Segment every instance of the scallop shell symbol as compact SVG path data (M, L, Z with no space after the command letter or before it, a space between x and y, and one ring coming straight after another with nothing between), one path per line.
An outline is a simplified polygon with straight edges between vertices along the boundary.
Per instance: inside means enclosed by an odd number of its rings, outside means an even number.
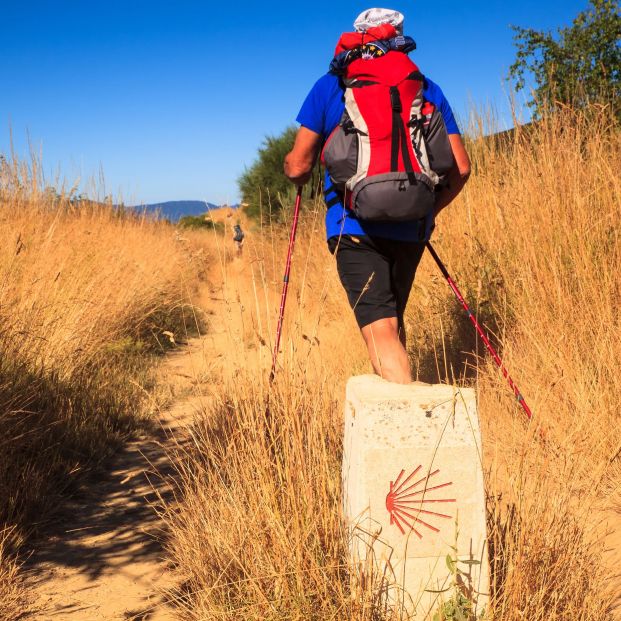
M413 531L421 540L423 527L439 534L440 529L430 522L436 523L440 520L452 519L452 516L432 510L433 505L441 504L456 503L456 499L438 497L438 491L452 486L452 482L448 482L429 486L430 480L440 473L439 469L432 472L412 482L422 469L420 464L407 478L403 478L406 471L402 470L396 480L390 483L390 490L386 498L386 507L390 515L390 524L397 526L403 535L408 531Z

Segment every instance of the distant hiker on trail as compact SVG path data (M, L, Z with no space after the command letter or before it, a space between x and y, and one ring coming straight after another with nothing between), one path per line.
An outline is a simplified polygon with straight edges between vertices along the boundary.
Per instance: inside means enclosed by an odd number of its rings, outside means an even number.
M242 230L240 225L236 224L234 227L234 232L233 241L236 243L238 256L242 254L242 250L243 242L245 235Z
M462 190L470 174L470 162L451 108L440 87L422 74L407 55L417 47L412 38L403 35L404 16L396 11L374 8L363 12L354 23L355 32L342 34L328 73L317 81L304 102L297 118L300 126L293 149L285 158L285 174L298 186L307 183L319 153L326 168L325 188L327 240L330 250L336 257L338 272L366 344L375 372L391 382L406 383L412 382L403 317L417 267L434 226L434 219Z

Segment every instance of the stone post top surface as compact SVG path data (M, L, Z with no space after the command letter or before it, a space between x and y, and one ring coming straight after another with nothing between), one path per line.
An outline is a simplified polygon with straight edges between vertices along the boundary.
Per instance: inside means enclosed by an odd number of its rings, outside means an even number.
M466 401L475 400L475 392L473 388L465 388L442 384L428 384L421 382L415 382L406 385L389 382L376 375L352 376L347 383L347 399L364 402L383 401L392 399L425 400L435 401L452 399L457 393Z

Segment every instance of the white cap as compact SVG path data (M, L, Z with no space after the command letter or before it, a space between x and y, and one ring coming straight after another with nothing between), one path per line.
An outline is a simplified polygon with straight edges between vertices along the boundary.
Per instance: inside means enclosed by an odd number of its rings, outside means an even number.
M369 28L386 24L390 24L394 26L398 35L403 35L403 29L404 15L398 11L394 10L378 8L371 8L361 13L356 19L354 23L354 27L357 32L366 32Z

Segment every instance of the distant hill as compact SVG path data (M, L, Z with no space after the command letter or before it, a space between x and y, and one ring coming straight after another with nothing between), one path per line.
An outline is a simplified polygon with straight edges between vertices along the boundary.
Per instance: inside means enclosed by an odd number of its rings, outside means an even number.
M159 203L143 205L137 205L130 208L140 211L144 211L155 216L169 220L176 224L183 216L198 216L203 214L210 210L219 208L220 206L204 201L188 200L183 201L171 201Z

